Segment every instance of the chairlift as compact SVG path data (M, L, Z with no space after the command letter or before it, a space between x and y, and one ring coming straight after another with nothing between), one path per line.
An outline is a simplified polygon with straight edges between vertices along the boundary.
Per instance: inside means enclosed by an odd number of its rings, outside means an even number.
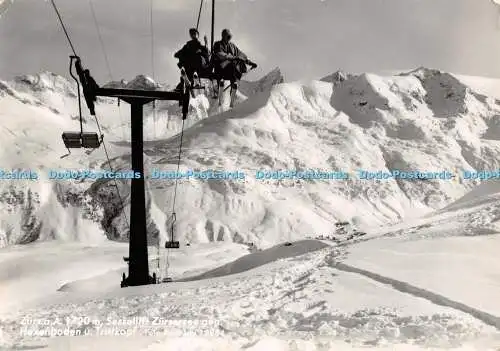
M225 77L215 70L213 58L215 21L215 0L212 0L211 23L211 42L209 54L210 58L208 66L201 71L194 73L193 80L190 85L191 92L193 95L195 90L202 90L207 91L207 87L201 83L201 79L206 79L212 83L213 93L212 98L216 99L219 98L219 106L222 103L221 96L226 90L232 86L232 84L225 86L225 81L230 79L230 77ZM204 0L201 0L197 20L196 30L198 30L203 7ZM204 44L208 49L208 40L206 36L204 36ZM233 95L230 100L233 101L236 95L236 89L234 89Z
M131 123L132 137L132 163L134 170L138 168L143 174L143 137L142 128L143 106L145 101L168 100L183 101L182 116L183 121L182 132L184 128L184 121L187 117L190 97L185 83L182 91L150 91L143 89L101 88L92 77L88 69L83 69L80 59L77 55L60 14L54 1L51 1L62 28L65 33L74 55L70 56L70 64L69 73L77 84L80 131L65 131L62 135L63 142L70 155L70 149L81 148L95 150L103 143L103 135L95 111L95 105L98 97L116 97L120 103L120 99L128 102L131 106L131 119L139 123ZM130 241L129 249L130 257L122 257L129 267L129 276L122 274L121 287L133 286L158 283L159 279L156 273L149 275L147 240ZM142 224L146 222L144 196L145 192L144 185L144 180L132 179L130 223L130 236L140 236L144 235ZM81 99L82 92L90 114L96 118L98 133L84 132ZM172 228L172 240L166 243L166 248L180 248L179 242L174 240L174 233ZM181 158L182 138L179 148L179 164ZM76 70L76 75L73 74L73 62ZM173 206L175 210L175 197ZM165 279L172 281L170 277Z
M95 132L83 132L83 120L81 108L81 101L80 84L79 80L75 77L72 71L73 65L73 61L79 59L75 56L71 56L70 67L69 71L71 76L75 81L77 85L79 110L80 130L79 132L67 131L62 133L62 139L65 146L68 150L68 154L62 156L61 159L71 154L70 149L77 149L82 148L87 149L94 150L100 147L102 143L104 135L100 135Z
M165 244L165 248L170 249L179 249L180 247L180 242L178 241L167 241Z
M166 249L179 249L180 247L180 242L178 241L174 241L174 225L176 221L176 215L174 211L172 214L171 233L170 240L168 241L166 241L165 246Z
M91 149L95 149L99 148L102 142L103 136L99 136L98 133L92 132L63 132L62 137L64 144L67 149L73 149L80 148Z

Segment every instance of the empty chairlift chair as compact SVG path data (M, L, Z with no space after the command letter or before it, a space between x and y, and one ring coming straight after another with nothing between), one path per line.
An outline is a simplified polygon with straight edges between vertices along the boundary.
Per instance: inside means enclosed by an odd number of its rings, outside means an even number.
M87 155L94 150L99 148L102 142L103 136L99 137L97 133L89 132L63 132L62 135L63 142L68 151L66 155L61 156L61 158L65 158L71 154L71 149L76 149L83 148L92 151L87 151Z
M102 135L100 138L97 133L89 132L63 132L62 137L65 146L68 150L71 149L81 148L90 149L95 149L100 147L102 140Z
M180 245L179 241L167 241L165 244L165 248L170 249L179 249L180 247Z
M171 233L170 240L168 241L166 241L165 246L166 249L179 249L180 247L180 242L174 240L174 225L176 221L176 216L175 211L172 215Z

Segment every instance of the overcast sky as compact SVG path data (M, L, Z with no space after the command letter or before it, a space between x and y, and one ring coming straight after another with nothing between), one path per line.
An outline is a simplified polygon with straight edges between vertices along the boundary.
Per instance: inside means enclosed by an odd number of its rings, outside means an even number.
M216 0L216 38L224 27L232 29L235 42L247 55L259 64L259 69L248 78L255 78L277 66L281 68L287 80L319 78L339 69L354 72L378 72L426 66L463 74L500 77L500 29L498 25L498 9L488 0ZM0 19L0 79L11 79L14 75L36 73L45 70L67 75L69 48L49 1L39 0L16 0ZM113 77L129 79L138 74L152 75L150 24L150 0L92 0L100 26ZM195 24L200 0L153 0L153 16L155 40L154 56L156 79L163 82L178 81L176 62L172 55L187 39L187 29ZM102 83L110 80L90 9L89 0L56 0L79 54L98 82ZM210 35L210 7L206 2L199 31Z

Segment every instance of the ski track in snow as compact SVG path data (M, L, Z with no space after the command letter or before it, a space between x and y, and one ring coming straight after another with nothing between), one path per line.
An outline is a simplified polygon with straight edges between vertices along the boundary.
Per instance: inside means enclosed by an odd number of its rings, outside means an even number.
M327 248L315 253L311 253L262 266L251 271L197 282L180 283L164 286L155 286L155 293L135 295L143 289L121 290L113 297L101 297L79 304L66 303L23 312L18 317L0 322L5 335L10 339L10 343L19 346L49 345L50 349L61 347L63 342L72 343L84 342L86 337L46 339L37 342L26 338L17 337L23 315L46 320L76 316L88 316L92 319L104 321L108 318L129 318L133 316L161 317L171 319L209 319L221 322L212 336L230 337L232 341L227 349L251 349L268 338L285 341L289 347L300 340L308 340L317 349L327 350L338 342L348 340L351 346L382 346L390 344L405 344L424 347L442 347L459 346L485 335L494 335L493 331L467 313L484 320L487 314L471 313L471 310L408 284L383 277L339 263L346 253L343 249ZM166 347L175 341L175 336L182 336L182 330L171 330L171 338L155 337L161 346ZM131 339L138 341L148 339L146 329L136 333L143 336ZM107 340L101 337L91 342L98 343ZM183 344L186 350L191 350L187 341ZM468 314L455 310L457 306ZM165 329L159 328L157 332L162 333ZM453 309L435 305L447 305ZM148 338L152 344L155 338Z
M468 314L482 321L486 324L493 326L499 330L500 330L500 318L485 312L476 309L459 302L451 300L445 297L423 289L414 286L410 284L387 277L342 263L339 263L334 266L340 270L359 274L384 284L390 285L395 289L404 293L407 293L419 298L424 298L436 304L452 308Z

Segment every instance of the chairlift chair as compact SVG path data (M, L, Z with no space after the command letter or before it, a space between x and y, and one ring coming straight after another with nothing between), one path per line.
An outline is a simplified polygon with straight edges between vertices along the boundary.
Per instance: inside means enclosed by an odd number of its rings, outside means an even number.
M89 154L93 151L99 148L101 144L103 139L103 134L100 138L97 133L91 132L63 132L62 135L63 142L68 151L68 153L60 157L65 158L71 154L71 149L77 149L82 148L87 149L86 153Z
M170 240L166 241L165 246L166 249L179 249L180 247L180 242L178 241L174 241L174 225L176 221L176 215L174 211L172 214L171 233Z
M178 241L167 241L165 244L165 248L170 249L179 249L180 247L180 242Z
M80 132L63 132L62 135L63 142L65 146L68 150L68 154L61 157L65 157L72 153L71 152L70 149L77 149L81 148L88 149L95 149L99 148L102 143L103 139L103 135L99 136L97 132L83 132L83 120L81 108L81 102L80 83L73 73L72 69L74 60L77 60L78 65L79 59L75 56L71 56L70 65L69 71L71 76L75 81L77 85L78 97L79 118L80 122Z
M102 142L102 137L103 136L99 137L98 133L92 132L62 132L62 138L65 146L68 150L71 149L81 148L90 149L94 149L99 148Z

